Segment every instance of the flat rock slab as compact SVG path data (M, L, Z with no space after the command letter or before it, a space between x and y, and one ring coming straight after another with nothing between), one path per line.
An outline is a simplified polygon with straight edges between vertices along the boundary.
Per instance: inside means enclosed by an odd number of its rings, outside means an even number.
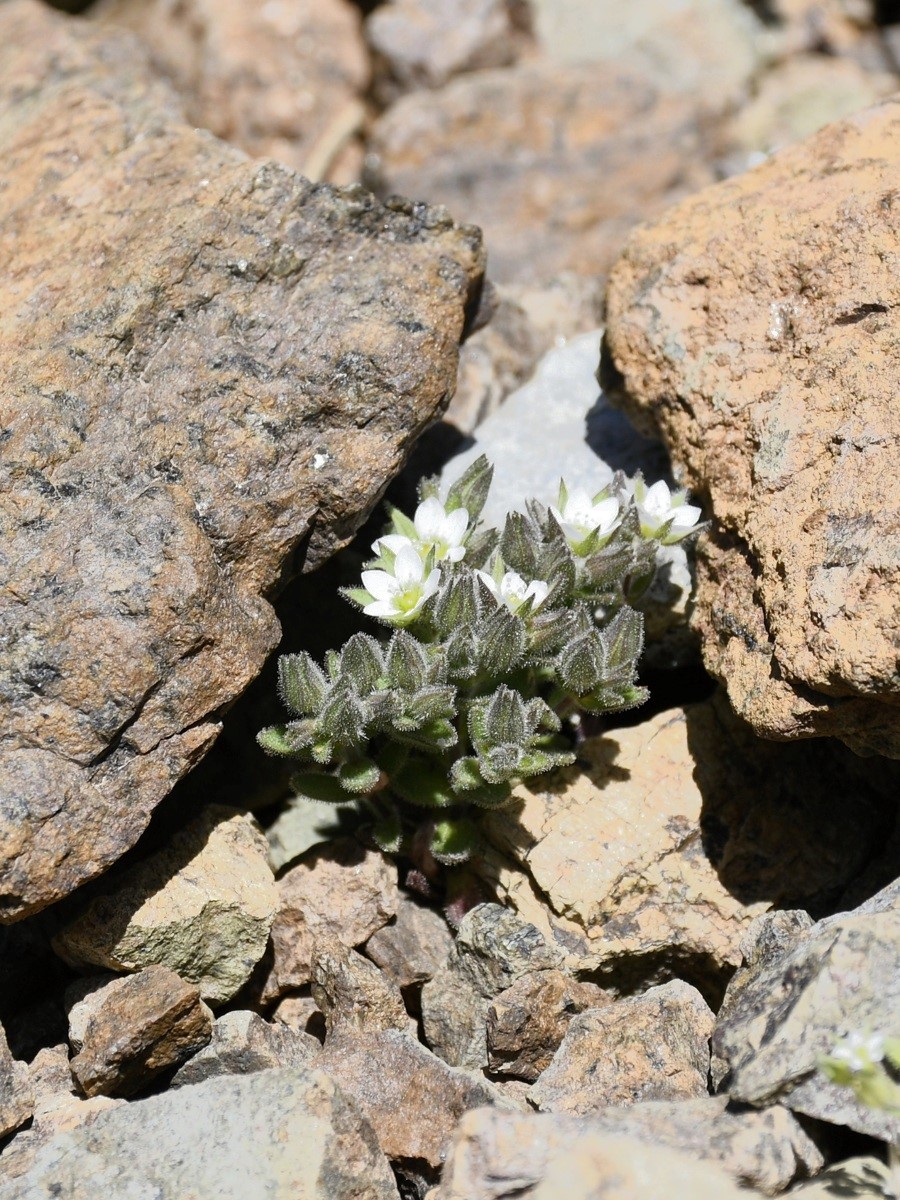
M633 233L609 280L606 379L634 418L662 435L688 483L710 499L715 532L701 542L696 617L709 670L725 682L732 704L762 735L782 739L828 735L839 737L860 752L900 757L900 489L896 468L900 418L896 400L898 331L894 315L900 303L895 187L900 108L895 98L829 127L750 172L700 193L668 213L658 224Z
M371 1129L354 1104L322 1072L287 1069L211 1079L117 1108L99 1115L90 1126L61 1134L41 1148L22 1177L0 1188L1 1200L47 1200L61 1196L102 1196L110 1200L276 1200L399 1200L394 1178Z
M0 618L0 691L4 736L0 760L0 920L14 920L42 908L104 870L138 839L157 803L208 748L218 731L218 713L253 679L278 639L278 625L264 597L303 562L310 569L349 538L400 465L411 442L452 392L465 309L484 268L478 231L454 227L446 213L403 202L384 208L363 190L314 186L274 163L257 164L183 122L172 93L149 72L135 41L53 13L35 0L13 0L0 8L0 151L5 169L0 201L0 266L5 282L0 321Z
M580 749L582 763L521 791L522 804L489 816L484 826L492 847L478 865L503 900L565 950L566 965L629 991L674 976L685 977L714 999L742 960L741 941L751 921L772 906L827 911L865 866L881 835L883 815L893 813L898 781L896 763L860 758L839 744L803 743L785 746L761 740L732 713L723 694L711 700L659 714L639 724L587 740Z

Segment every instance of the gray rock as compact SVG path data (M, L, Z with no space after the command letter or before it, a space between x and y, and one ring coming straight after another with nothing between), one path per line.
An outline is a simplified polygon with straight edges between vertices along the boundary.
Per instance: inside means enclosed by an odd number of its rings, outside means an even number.
M541 1114L522 1115L483 1109L464 1115L449 1150L443 1179L432 1200L545 1200L692 1200L747 1200L754 1195L735 1184L722 1167L672 1149L620 1133L603 1132L592 1121Z
M452 1065L476 1069L487 1066L486 1024L490 999L510 986L520 977L534 971L556 968L562 964L562 954L536 927L508 909L496 904L482 904L467 912L460 924L456 941L446 964L424 987L422 993L422 1016L426 1042L439 1056Z
M347 949L335 935L323 935L318 939L312 966L311 990L314 1001L324 1015L328 1035L381 1031L389 1029L409 1030L411 1024L398 986L372 962L355 951Z
M674 1100L706 1096L709 1065L709 1041L715 1019L698 990L678 979L640 995L574 1016L552 1061L531 1090L531 1101L543 1111L583 1116L612 1105L628 1105L643 1100Z
M398 1200L396 1184L369 1125L331 1079L320 1072L288 1069L217 1078L129 1104L99 1115L89 1127L62 1133L40 1148L28 1170L17 1180L0 1187L1 1200L47 1200L61 1196L102 1196L109 1200L263 1200Z
M5 715L0 777L0 920L15 920L44 907L105 870L137 841L156 806L217 737L220 713L258 673L280 634L267 597L301 565L311 570L352 536L404 459L407 449L452 393L465 310L484 269L479 233L456 228L446 213L402 201L383 207L362 189L315 186L274 162L256 163L182 120L172 93L147 66L134 39L59 15L32 0L0 4L0 149L6 182L0 200L7 288L0 326L0 365L6 384L2 401L0 625L4 632L0 701Z
M718 1020L713 1038L713 1053L721 1061L719 1086L736 1100L759 1105L781 1102L794 1111L891 1141L900 1140L900 1119L860 1105L849 1089L831 1084L817 1068L819 1058L831 1051L838 1039L855 1030L894 1033L900 1002L900 882L893 884L854 911L821 920L772 963L765 959L748 969L736 999Z
M443 1164L450 1139L464 1111L488 1105L510 1106L499 1091L479 1073L454 1069L419 1043L414 1037L394 1029L328 1041L318 1063L356 1103L377 1134L383 1152L396 1164L422 1162L435 1169Z
M25 1063L13 1058L7 1043L5 1032L0 1025L0 1138L18 1128L31 1118L34 1110L34 1089L28 1067Z
M268 1022L256 1013L244 1010L234 1010L219 1017L214 1023L210 1042L179 1069L171 1081L170 1087L192 1085L220 1075L244 1075L263 1070L310 1067L320 1048L319 1042L308 1034L285 1024Z
M438 912L417 903L401 893L396 916L392 923L375 932L365 944L365 954L401 989L425 982L434 976L447 959L453 944L453 939L446 921Z

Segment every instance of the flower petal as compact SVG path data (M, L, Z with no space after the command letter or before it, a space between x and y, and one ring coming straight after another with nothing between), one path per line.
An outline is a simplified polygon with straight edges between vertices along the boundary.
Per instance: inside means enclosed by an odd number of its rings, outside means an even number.
M424 564L417 550L411 544L400 549L396 557L394 565L394 576L402 589L407 589L421 581L424 573Z
M442 539L443 530L447 517L444 507L436 497L429 497L418 506L414 518L414 522L417 533L423 542L434 542Z
M398 588L396 580L390 573L380 570L370 570L361 572L361 580L364 588L377 600L386 600L397 593Z

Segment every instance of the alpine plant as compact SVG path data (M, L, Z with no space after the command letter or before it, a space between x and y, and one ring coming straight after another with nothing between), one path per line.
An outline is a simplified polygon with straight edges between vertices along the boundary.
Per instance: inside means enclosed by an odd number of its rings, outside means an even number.
M358 632L320 666L304 651L279 660L279 692L291 720L262 730L258 740L266 752L293 757L304 765L291 782L298 796L336 803L356 802L370 814L372 838L386 853L409 852L425 843L438 863L462 863L478 849L478 815L511 804L516 784L575 761L568 720L580 712L607 714L640 705L648 695L636 678L643 641L643 618L635 608L654 580L657 550L698 532L699 509L661 482L649 487L618 473L597 495L561 486L556 506L529 501L524 512L510 512L502 530L482 529L480 519L491 482L492 466L481 456L440 500L435 479L424 482L413 518L390 508L390 528L375 542L358 586L343 593L386 630L384 638Z

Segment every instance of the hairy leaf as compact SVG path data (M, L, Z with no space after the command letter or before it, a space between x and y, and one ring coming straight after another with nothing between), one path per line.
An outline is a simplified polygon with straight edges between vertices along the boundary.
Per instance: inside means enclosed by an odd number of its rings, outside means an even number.
M324 697L327 689L327 679L308 653L302 652L295 654L281 656L278 661L278 690L282 703L293 712L299 715L305 715L316 712Z
M361 696L365 696L379 686L384 686L382 679L385 670L384 659L380 645L373 637L362 633L356 633L347 641L341 653L341 676L349 682L356 693Z
M458 801L450 785L446 771L439 765L423 759L411 759L395 775L391 781L394 790L407 802L417 807L430 809L450 807Z
M480 516L487 498L493 475L493 468L485 455L480 455L467 469L463 474L449 489L445 509L448 513L464 507L468 514L470 525L474 523Z
M345 804L353 801L353 796L346 791L335 776L329 774L311 773L296 773L291 780L291 786L297 796L313 800L338 804Z
M387 673L391 686L408 691L415 691L424 686L428 680L429 672L429 661L426 652L414 636L401 629L393 635L388 645L387 660Z
M346 761L339 767L338 778L343 788L352 793L364 794L372 791L379 783L381 779L381 771L378 765L369 758L362 758Z
M497 678L507 674L523 659L527 642L525 622L503 605L496 606L494 612L480 623L477 630L478 673Z
M430 847L431 852L438 862L447 865L457 865L469 859L479 843L476 826L470 818L462 817L449 817L435 824Z
M525 705L519 693L501 685L494 693L489 702L485 717L486 742L492 745L507 743L521 744L528 735Z

